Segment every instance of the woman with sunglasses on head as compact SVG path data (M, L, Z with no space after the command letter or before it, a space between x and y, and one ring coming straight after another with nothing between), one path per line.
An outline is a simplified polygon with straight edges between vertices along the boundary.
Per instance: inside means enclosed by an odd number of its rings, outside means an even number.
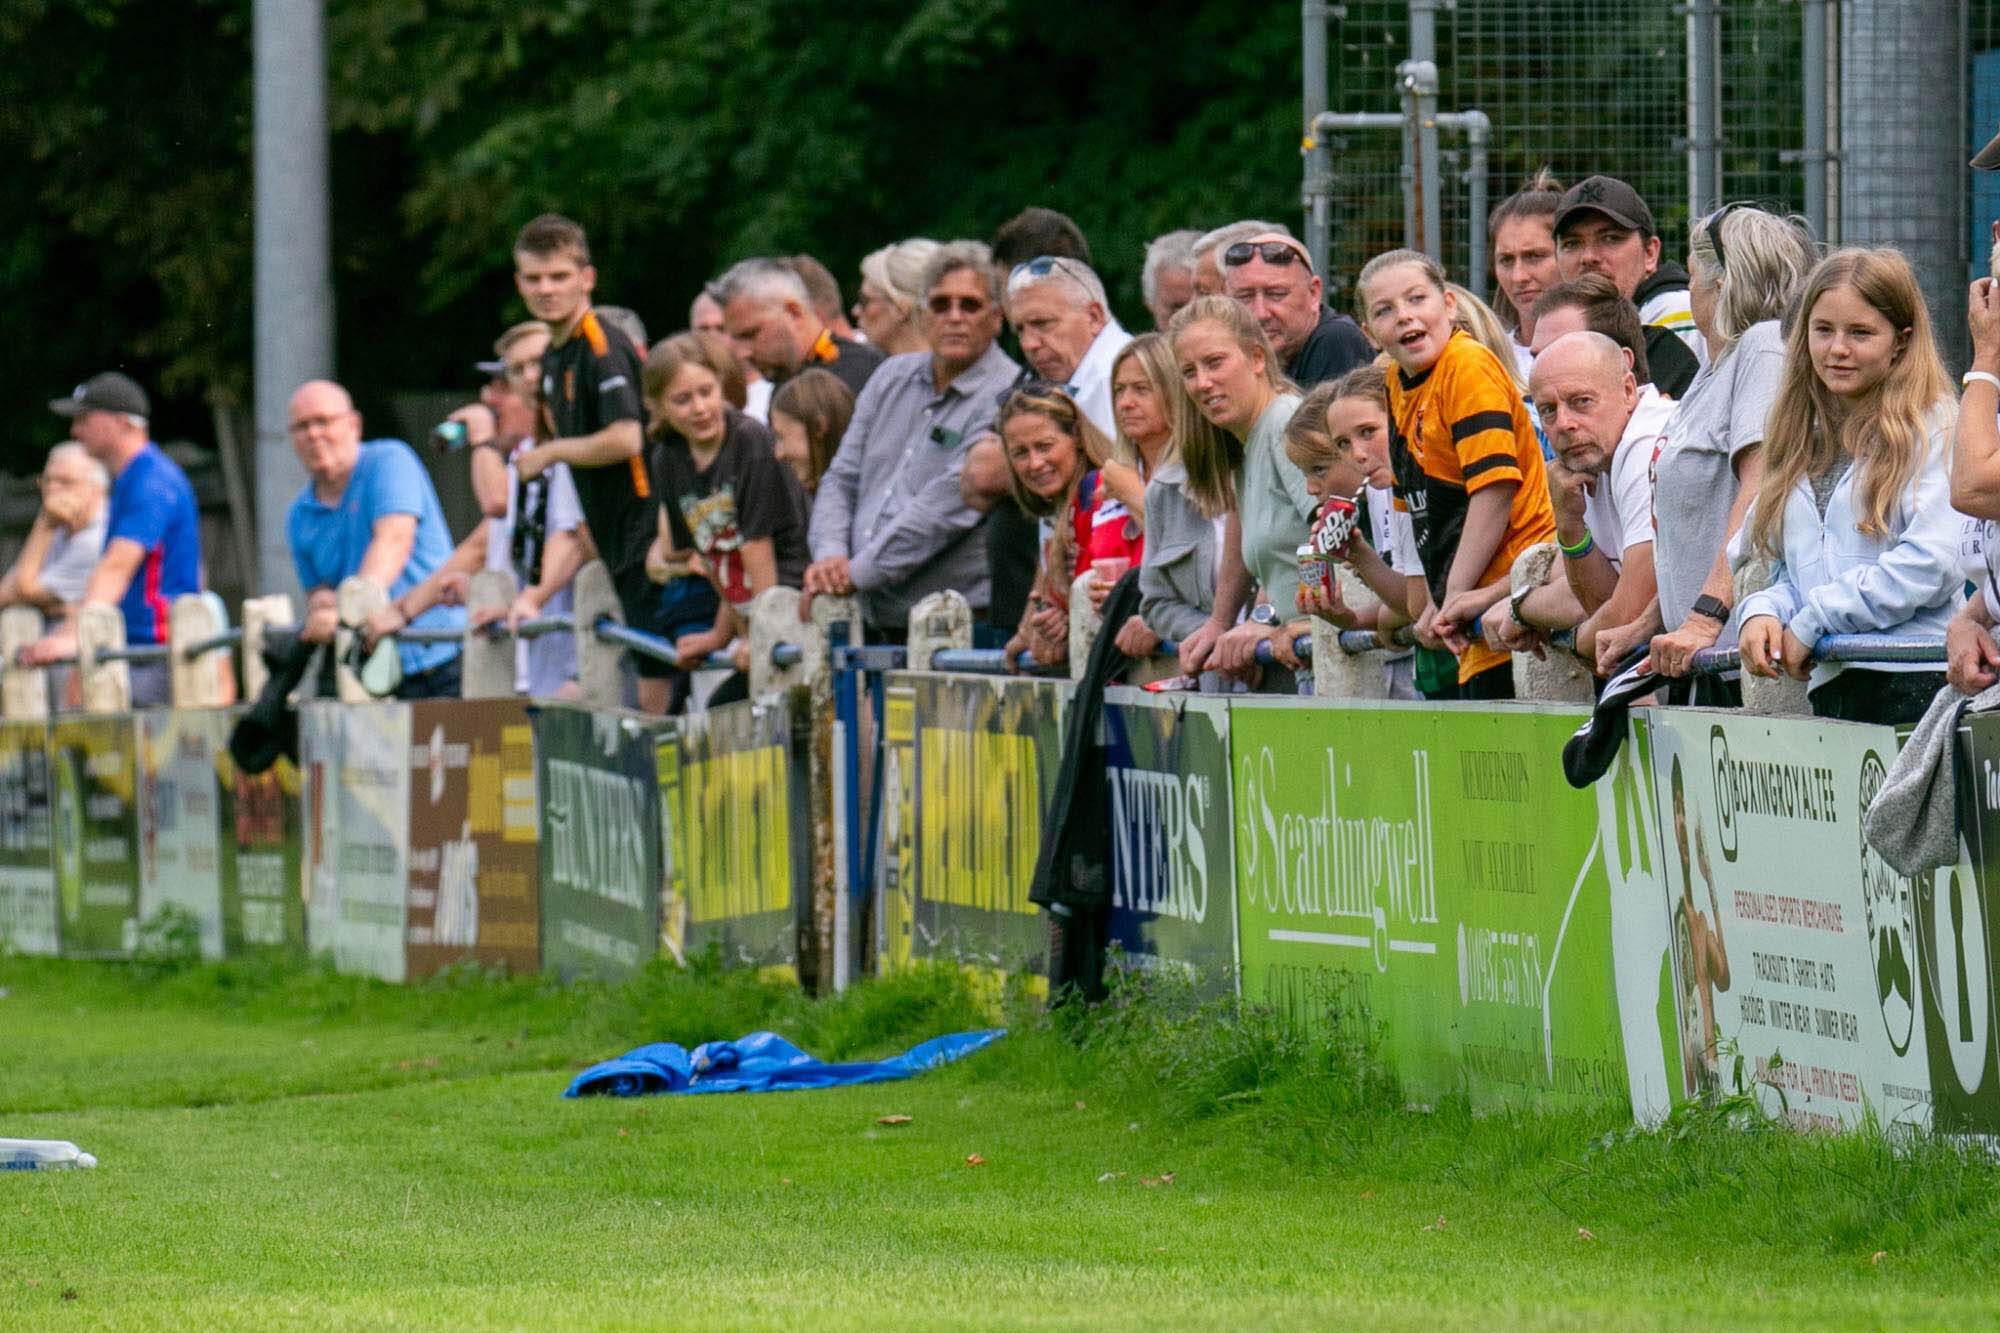
M1935 346L1923 298L1906 258L1892 249L1846 249L1826 257L1808 276L1787 336L1782 382L1768 422L1758 492L1745 518L1744 551L1774 561L1770 587L1744 598L1739 644L1743 669L1755 675L1809 680L1808 698L1815 716L1888 724L1914 723L1946 680L1931 663L1814 664L1813 649L1824 635L1866 634L1913 640L1941 637L1963 598L1960 550L1961 516L1952 508L1948 462L1957 406Z
M1015 670L1021 652L1032 652L1038 663L1054 664L1068 659L1070 585L1081 573L1116 563L1120 574L1143 556L1143 532L1136 517L1104 487L1100 470L1111 456L1111 445L1065 391L1039 385L1014 391L1002 406L997 422L1007 459L1009 488L1020 509L1052 526L1028 609L1005 651L1008 667Z
M1307 539L1316 507L1301 473L1283 454L1284 429L1300 400L1294 386L1279 373L1276 355L1259 325L1235 299L1201 296L1176 314L1169 330L1184 391L1192 401L1194 415L1182 447L1190 494L1206 516L1223 519L1215 597L1208 620L1181 641L1180 662L1185 675L1214 669L1241 680L1259 676L1256 646L1265 642L1288 678L1275 683L1282 689L1303 665L1293 649L1297 638L1310 633L1310 621L1297 613L1297 547ZM1261 586L1265 599L1240 626L1235 619L1250 604L1253 585Z
M1707 361L1675 408L1654 459L1656 604L1634 623L1600 633L1598 663L1600 673L1650 639L1650 667L1664 676L1687 677L1695 652L1730 640L1734 590L1728 548L1760 483L1766 427L1784 373L1784 334L1779 324L1815 262L1814 244L1798 221L1749 207L1727 206L1694 223L1689 242L1690 295L1695 325L1707 343ZM1699 675L1668 692L1674 701L1736 707L1741 695L1734 681Z

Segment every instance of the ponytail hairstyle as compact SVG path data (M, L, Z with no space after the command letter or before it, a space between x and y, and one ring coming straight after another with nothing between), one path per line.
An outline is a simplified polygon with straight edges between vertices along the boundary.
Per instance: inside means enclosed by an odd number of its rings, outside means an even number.
M1236 506L1236 478L1243 464L1244 442L1206 418L1192 402L1183 381L1176 385L1176 393L1187 402L1188 432L1181 442L1182 461L1188 473L1187 494L1201 513L1211 519L1223 516ZM1275 395L1297 390L1283 374L1275 352L1262 329L1242 305L1227 296L1199 296L1175 315L1167 331L1177 357L1181 338L1196 325L1214 325L1225 331L1247 358L1261 356L1265 381Z
M1787 330L1783 377L1766 424L1762 473L1749 533L1754 548L1775 559L1782 554L1784 516L1789 496L1800 481L1829 469L1844 455L1851 457L1856 473L1860 532L1876 537L1886 536L1895 506L1927 461L1930 431L1943 415L1947 426L1955 408L1921 291L1905 256L1893 249L1847 248L1827 256L1808 274ZM1812 313L1821 296L1840 287L1849 288L1881 315L1905 341L1885 377L1863 400L1849 403L1828 389L1813 368L1808 344Z
M1111 456L1111 444L1063 388L1043 384L1029 384L1010 393L996 418L994 430L1001 434L1005 456L1004 430L1009 421L1028 414L1048 419L1077 445L1078 472L1069 489L1074 492L1074 483L1085 472L1102 466ZM1015 500L1024 511L1039 518L1055 514L1068 501L1063 497L1049 499L1038 495L1023 484L1008 455L1008 485ZM1057 524L1059 535L1064 525Z
M1526 219L1537 219L1546 222L1553 240L1554 218L1565 189L1546 164L1523 186L1491 209L1488 218L1489 257L1502 226L1509 222ZM1496 288L1493 310L1501 321L1520 325L1524 313L1514 309L1505 294Z
M1713 321L1726 359L1743 333L1755 324L1783 317L1817 259L1817 244L1803 219L1770 213L1755 207L1731 204L1695 221L1690 230L1689 265L1695 281L1715 280L1717 287Z

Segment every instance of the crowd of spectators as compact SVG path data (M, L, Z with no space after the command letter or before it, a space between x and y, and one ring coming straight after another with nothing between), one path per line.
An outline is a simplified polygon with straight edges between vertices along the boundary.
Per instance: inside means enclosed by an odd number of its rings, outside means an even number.
M1059 212L1027 208L986 241L906 238L865 257L850 307L835 276L810 255L747 257L692 295L685 328L650 343L636 315L594 303L597 275L583 229L553 214L528 222L514 246L515 284L531 318L500 335L483 392L439 429L466 449L483 521L455 548L419 456L402 440L368 439L346 390L323 380L298 387L288 423L308 479L288 518L310 642L334 638L338 584L359 573L388 594L360 637L361 653L393 653L401 697L456 693L457 648L397 635L462 624L469 577L483 568L514 573L519 597L478 615L518 623L563 611L577 570L602 560L627 624L672 645L671 661L634 657L633 698L653 713L688 707L691 674L723 655L737 668L714 699L745 689L748 602L770 587L857 598L870 640L901 642L919 600L952 589L972 606L981 643L1052 666L1069 654L1069 599L1082 576L1098 604L1121 577L1137 579L1139 612L1106 630L1128 656L1173 658L1185 687L1294 691L1312 618L1377 632L1390 694L1435 699L1512 698L1514 654L1571 653L1600 679L1645 659L1676 702L1737 703L1735 675L1693 671L1700 650L1737 641L1744 673L1800 679L1821 716L1912 721L1944 681L1975 690L2000 679L1988 525L2000 510L2000 306L1990 279L1974 285L1968 313L1975 355L1961 418L1913 272L1893 249L1825 249L1796 218L1729 204L1670 238L1628 183L1594 175L1566 189L1544 172L1494 208L1488 223L1496 296L1490 307L1421 252L1391 250L1354 274L1355 310L1334 309L1310 251L1286 226L1258 219L1166 232L1144 247L1140 286L1151 330L1135 336L1121 324L1081 229ZM68 610L88 601L120 606L131 643L163 638L167 602L202 583L191 488L149 438L144 390L112 371L54 402L75 441L49 453L41 512L0 598L44 608L57 626L22 659L53 663L75 648ZM1832 633L1949 639L1949 664L1817 662L1813 646ZM521 643L517 686L540 696L572 690L576 645L557 633ZM1554 545L1541 579L1513 576L1524 554Z

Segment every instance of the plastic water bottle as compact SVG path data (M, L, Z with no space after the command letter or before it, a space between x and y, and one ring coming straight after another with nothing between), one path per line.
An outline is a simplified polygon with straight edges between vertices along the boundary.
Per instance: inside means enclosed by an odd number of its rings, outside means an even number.
M98 1164L95 1157L67 1141L37 1140L0 1138L0 1171L65 1170L79 1168L93 1168Z

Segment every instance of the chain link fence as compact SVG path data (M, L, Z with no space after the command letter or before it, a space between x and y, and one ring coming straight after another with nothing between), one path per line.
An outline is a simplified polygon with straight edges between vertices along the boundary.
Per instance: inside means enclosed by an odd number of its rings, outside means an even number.
M1546 165L1566 184L1598 172L1625 178L1649 201L1672 256L1683 256L1690 214L1730 199L1809 216L1808 68L1825 75L1827 141L1834 154L1821 201L1831 240L1902 245L1920 267L1948 352L1958 347L1963 274L1985 268L1987 223L2000 214L2000 179L1966 181L1965 158L2000 126L2000 0L1694 0L1693 4L1607 0L1352 0L1331 6L1329 103L1334 112L1399 112L1397 64L1409 58L1413 8L1434 14L1441 111L1481 110L1493 121L1490 197L1496 203ZM1371 255L1404 242L1402 136L1384 129L1330 135L1334 176L1329 283L1335 301L1352 302L1352 277ZM1718 116L1712 153L1716 198L1691 200L1689 14L1713 14L1710 79ZM1442 133L1443 260L1455 277L1466 278L1471 230L1465 176L1469 163L1464 140ZM1825 23L1822 47L1806 50L1815 20Z

